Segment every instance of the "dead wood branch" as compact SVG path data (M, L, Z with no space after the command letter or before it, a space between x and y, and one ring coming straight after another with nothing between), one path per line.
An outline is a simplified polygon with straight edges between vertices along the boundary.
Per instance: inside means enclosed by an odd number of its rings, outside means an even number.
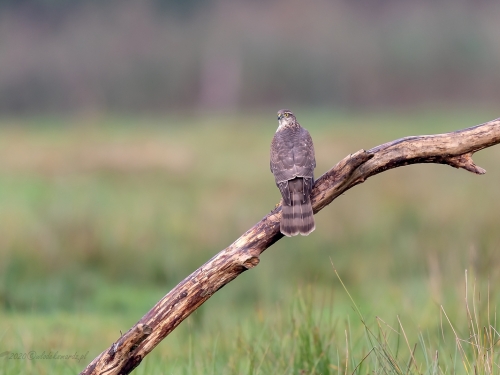
M137 367L145 356L151 351L188 316L216 292L243 272L258 265L260 254L283 236L279 231L279 222L281 214L281 205L278 206L227 248L220 252L181 282L158 302L140 321L107 350L103 352L86 367L81 374L127 374ZM500 143L500 118L477 126L444 134L408 137L389 142L366 151L362 150L346 157L317 180L313 190L313 208L316 213L332 202L336 197L372 176L390 169L415 163L442 163L478 174L484 174L485 170L475 165L472 159L474 153L487 147Z

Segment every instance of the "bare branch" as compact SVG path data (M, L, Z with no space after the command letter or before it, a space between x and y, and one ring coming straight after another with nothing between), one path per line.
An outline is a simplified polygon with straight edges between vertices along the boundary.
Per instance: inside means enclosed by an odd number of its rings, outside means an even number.
M281 204L228 247L220 252L181 282L158 302L137 324L108 349L99 355L81 374L128 374L171 332L188 316L216 292L243 272L258 265L260 254L270 246L283 237L279 230ZM500 118L477 126L444 134L423 136L407 137L383 144L367 151L361 150L346 157L316 181L312 194L313 209L316 214L341 194L372 176L390 169L416 163L435 163L446 164L478 174L484 174L485 170L475 165L472 159L474 153L487 147L500 143Z
M345 158L334 167L323 175L317 182L313 190L313 208L316 213L327 205L339 195L356 185L363 182L369 177L393 168L420 163L432 163L447 164L456 168L461 168L477 174L485 174L485 170L475 165L472 160L472 155L478 151L496 144L500 143L500 118L481 125L453 132L435 135L405 137L397 140L380 145L367 151L361 150L356 153ZM338 170L339 166L346 163L352 158L360 154L366 153L370 159L350 174ZM322 193L317 194L318 190Z

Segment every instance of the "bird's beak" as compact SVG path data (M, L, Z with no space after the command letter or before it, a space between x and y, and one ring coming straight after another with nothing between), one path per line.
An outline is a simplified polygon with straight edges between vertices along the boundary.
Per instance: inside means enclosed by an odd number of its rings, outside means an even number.
M280 121L283 117L283 115L279 114L278 113L277 119L278 117L278 121Z

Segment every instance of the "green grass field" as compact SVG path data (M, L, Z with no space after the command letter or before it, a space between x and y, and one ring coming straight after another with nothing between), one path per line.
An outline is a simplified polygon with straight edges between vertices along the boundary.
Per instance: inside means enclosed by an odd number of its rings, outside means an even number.
M270 111L254 117L248 114L197 116L131 117L6 118L0 121L0 374L76 374L143 316L171 288L267 214L281 198L269 169L269 145L276 127L275 113ZM242 275L217 293L171 334L137 367L136 374L499 374L499 330L496 314L500 293L500 232L499 227L500 145L477 153L474 161L488 171L484 177L440 165L418 165L385 172L348 191L316 216L316 231L308 237L282 239L263 254L259 266ZM318 177L347 154L408 135L438 133L460 129L499 117L491 111L403 113L359 115L296 109L299 120L312 134L316 150ZM53 354L75 358L39 358Z

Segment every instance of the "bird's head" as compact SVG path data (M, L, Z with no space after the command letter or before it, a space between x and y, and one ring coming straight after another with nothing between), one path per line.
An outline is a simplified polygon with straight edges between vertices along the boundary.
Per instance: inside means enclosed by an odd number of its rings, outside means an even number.
M278 111L277 116L279 125L278 130L279 130L288 125L295 123L296 119L294 115L290 110L286 109L282 109Z

